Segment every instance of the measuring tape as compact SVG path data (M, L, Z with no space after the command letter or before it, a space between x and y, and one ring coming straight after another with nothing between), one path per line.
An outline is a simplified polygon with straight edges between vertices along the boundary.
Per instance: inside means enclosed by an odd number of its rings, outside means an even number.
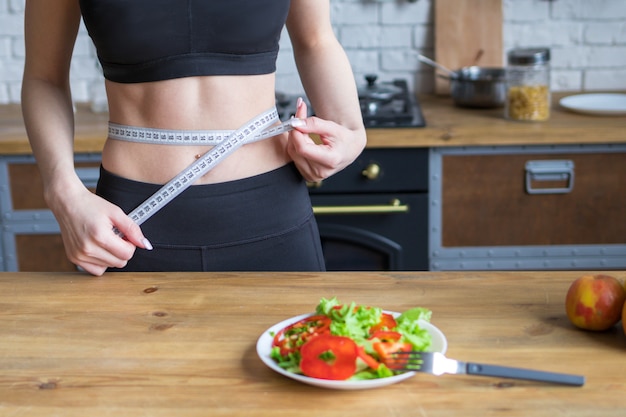
M272 126L280 121L276 108L272 108L244 124L241 128L234 131L182 131L155 129L148 129L119 125L111 123L109 129L109 134L112 139L124 140L145 143L199 145L213 144L217 145L207 152L186 168L130 213L127 215L138 225L142 224L190 186L199 178L206 174L224 159L237 149L244 144L253 142L293 130L293 120L289 120L278 125ZM114 228L116 234L121 235L120 231Z
M178 130L154 129L145 128L122 125L109 122L108 135L110 139L141 143L165 145L181 145L185 146L196 145L209 145L213 146L218 145L226 140L235 132L231 130L214 130L210 131L202 130L186 130L182 131ZM285 131L283 125L291 123L286 121L284 124L257 133L253 136L247 139L245 143L250 143L266 139L272 137Z

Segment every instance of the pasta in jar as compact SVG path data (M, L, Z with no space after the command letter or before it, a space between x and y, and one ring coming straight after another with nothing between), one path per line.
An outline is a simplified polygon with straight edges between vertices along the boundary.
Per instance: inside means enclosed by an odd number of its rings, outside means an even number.
M546 85L523 85L519 86L511 86L508 90L507 101L508 118L512 120L543 121L548 120L550 115L550 98L549 87Z
M549 64L550 56L549 50L544 48L532 48L528 49L514 49L508 53L508 65L506 70L507 86L507 95L505 109L505 117L510 120L523 121L547 121L550 116L551 95L550 88L550 68Z

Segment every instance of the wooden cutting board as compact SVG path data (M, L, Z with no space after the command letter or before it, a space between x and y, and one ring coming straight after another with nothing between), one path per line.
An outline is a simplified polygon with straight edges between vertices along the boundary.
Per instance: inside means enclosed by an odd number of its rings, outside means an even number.
M502 15L502 0L435 0L435 60L453 71L465 66L477 65L484 66L503 66L504 62L503 54ZM437 94L449 94L449 84L447 80L436 77L435 90Z

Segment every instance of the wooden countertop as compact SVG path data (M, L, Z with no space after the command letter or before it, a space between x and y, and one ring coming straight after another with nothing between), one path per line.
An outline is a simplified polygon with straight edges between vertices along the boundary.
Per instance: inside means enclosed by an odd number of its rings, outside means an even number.
M581 93L553 93L551 116L547 122L519 122L503 119L504 109L476 109L460 108L454 105L450 97L420 96L419 99L427 126L420 129L368 129L368 147L434 147L467 146L530 145L573 144L603 144L626 143L626 116L602 117L578 114L564 109L558 103L559 99L566 96Z
M517 416L624 417L626 410L626 360L626 339L620 326L599 334L574 329L564 313L564 298L569 285L581 272L543 272L235 273L162 273L108 274L98 279L79 273L0 273L0 414L8 416L210 416L411 416ZM388 387L362 391L335 391L304 385L273 372L259 360L254 347L259 336L272 325L287 318L312 311L321 297L333 297L400 311L419 305L433 310L432 322L448 336L448 356L455 359L586 375L584 387L570 387L497 378L460 375L435 376L422 374ZM624 280L626 270L612 273Z
M75 144L74 148L76 153L100 153L104 144L106 137L108 118L108 113L95 113L91 111L87 105L78 105L76 114L75 139ZM21 113L21 109L19 104L12 104L0 106L0 155L8 155L31 154L32 152L25 130Z
M564 144L603 144L626 143L626 117L601 117L576 114L562 109L558 104L558 100L563 96L580 93L559 93L553 95L553 108L550 120L542 123L529 123L508 121L503 118L503 109L470 109L455 107L451 98L428 95L418 97L427 123L426 128L385 128L368 130L368 148L395 147L437 147L462 146L529 145ZM93 114L86 105L78 105L75 146L76 153L100 152L103 146L106 132L107 114ZM0 106L0 154L30 154L31 152L23 125L19 105Z

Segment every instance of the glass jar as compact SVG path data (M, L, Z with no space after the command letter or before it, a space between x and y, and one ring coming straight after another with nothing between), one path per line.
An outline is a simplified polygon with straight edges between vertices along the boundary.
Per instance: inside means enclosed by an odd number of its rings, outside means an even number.
M510 120L523 121L544 121L549 119L551 99L550 86L550 50L545 48L512 49L508 54L508 61L506 70L507 88L507 97L505 107L505 117Z

